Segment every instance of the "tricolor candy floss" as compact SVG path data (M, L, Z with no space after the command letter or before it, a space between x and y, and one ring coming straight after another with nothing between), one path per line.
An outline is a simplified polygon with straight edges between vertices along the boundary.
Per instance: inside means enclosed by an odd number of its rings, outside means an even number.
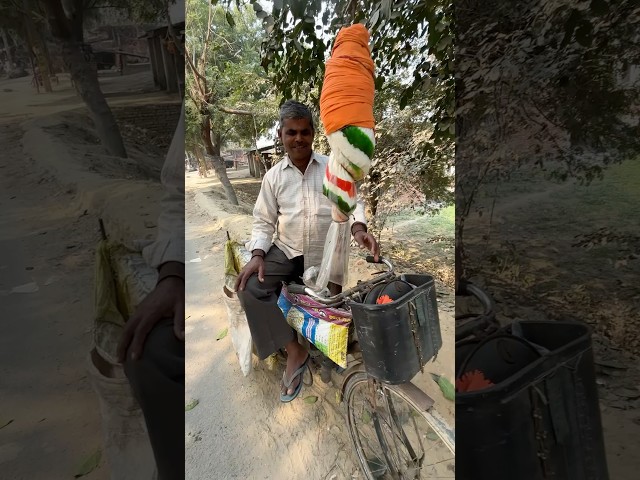
M334 220L343 221L355 210L357 192L356 183L362 180L369 171L375 146L373 106L375 88L374 81L374 64L369 51L369 32L363 24L356 24L340 30L335 40L331 56L326 65L324 82L320 100L321 117L331 150L323 187L324 194L334 203Z
M356 183L362 180L369 171L375 143L373 130L369 128L352 126L347 126L341 130L331 133L327 137L331 150L329 162L327 166L323 188L324 193L335 205L340 212L346 216L355 210L357 192ZM343 221L345 217L334 217L335 221Z
M356 183L364 179L370 168L375 145L373 107L375 87L374 82L374 64L369 51L369 32L363 24L356 24L341 29L335 40L331 56L326 65L324 82L320 100L321 117L331 151L323 183L323 194L333 202L332 217L334 221L330 227L325 243L322 262L315 286L320 290L326 287L329 281L344 286L347 282L350 235L348 217L356 209L357 191Z

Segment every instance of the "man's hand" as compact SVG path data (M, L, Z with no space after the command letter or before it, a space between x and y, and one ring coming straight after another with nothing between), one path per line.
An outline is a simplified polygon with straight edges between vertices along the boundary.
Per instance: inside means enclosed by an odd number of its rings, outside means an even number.
M353 235L360 248L365 248L369 250L374 257L375 262L379 261L380 249L378 243L373 235L363 230L359 230Z
M149 295L143 300L134 313L127 321L121 340L118 346L118 360L122 363L125 359L128 349L131 353L131 358L135 360L141 357L147 335L162 318L173 317L174 321L174 333L178 339L184 341L185 304L184 285L184 279L177 277L167 277L160 281Z
M236 291L242 291L245 289L246 283L253 273L258 273L258 280L263 283L264 279L264 260L262 256L257 255L252 257L239 274L236 281L235 287Z

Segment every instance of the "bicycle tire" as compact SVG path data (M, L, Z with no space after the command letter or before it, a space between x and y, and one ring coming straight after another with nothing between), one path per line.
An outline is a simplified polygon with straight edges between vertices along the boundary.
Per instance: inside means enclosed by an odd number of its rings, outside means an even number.
M384 410L390 412L403 404L410 408L408 418L416 428L415 432L409 432L416 443L409 443L408 433L399 425L397 414L393 413L393 419L382 419L382 408L373 408L369 415L372 425L367 425L367 421L353 405L354 399L364 387L365 396L370 396L370 376L363 372L357 372L350 377L346 384L344 397L349 434L362 471L367 480L391 479L434 479L455 478L455 443L453 431L432 407L426 410L420 408L420 400L406 393L400 385L391 385L378 382L374 382L376 390L375 395L387 399ZM392 457L393 449L389 444L389 436L399 438L406 448L404 453L409 453L411 464L403 474L400 456ZM375 439L368 441L365 449L360 428L363 426L375 433ZM425 443L429 442L438 447L437 451L424 452L422 436ZM431 430L417 432L416 420L419 416L423 420L422 426ZM430 461L430 457L438 457L437 461L424 465L424 460ZM417 458L416 449L421 451L421 458ZM441 460L442 455L447 458Z

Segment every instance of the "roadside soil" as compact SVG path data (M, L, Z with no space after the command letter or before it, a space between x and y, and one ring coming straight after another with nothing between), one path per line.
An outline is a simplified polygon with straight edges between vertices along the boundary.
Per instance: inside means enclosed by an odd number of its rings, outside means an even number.
M632 243L598 242L587 248L576 245L585 235L606 227L616 233L640 239L640 214L637 208L640 197L640 177L635 160L607 168L604 178L589 185L550 182L537 170L518 172L498 185L487 184L478 196L482 215L471 215L466 224L465 245L469 259L468 270L472 280L485 287L496 301L499 320L506 324L515 319L541 320L548 319L572 319L587 323L593 330L593 345L610 479L635 478L640 467L640 457L634 455L632 446L640 442L640 301L638 258L629 258L640 246Z

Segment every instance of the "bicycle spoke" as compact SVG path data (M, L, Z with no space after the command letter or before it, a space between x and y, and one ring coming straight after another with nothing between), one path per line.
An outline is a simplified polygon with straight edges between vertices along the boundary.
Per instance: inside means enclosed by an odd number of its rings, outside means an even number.
M421 412L404 393L393 386L373 382L364 373L359 378L354 378L347 394L347 408L350 432L366 478L370 480L424 480L455 479L454 454L440 436L439 423L427 412Z

